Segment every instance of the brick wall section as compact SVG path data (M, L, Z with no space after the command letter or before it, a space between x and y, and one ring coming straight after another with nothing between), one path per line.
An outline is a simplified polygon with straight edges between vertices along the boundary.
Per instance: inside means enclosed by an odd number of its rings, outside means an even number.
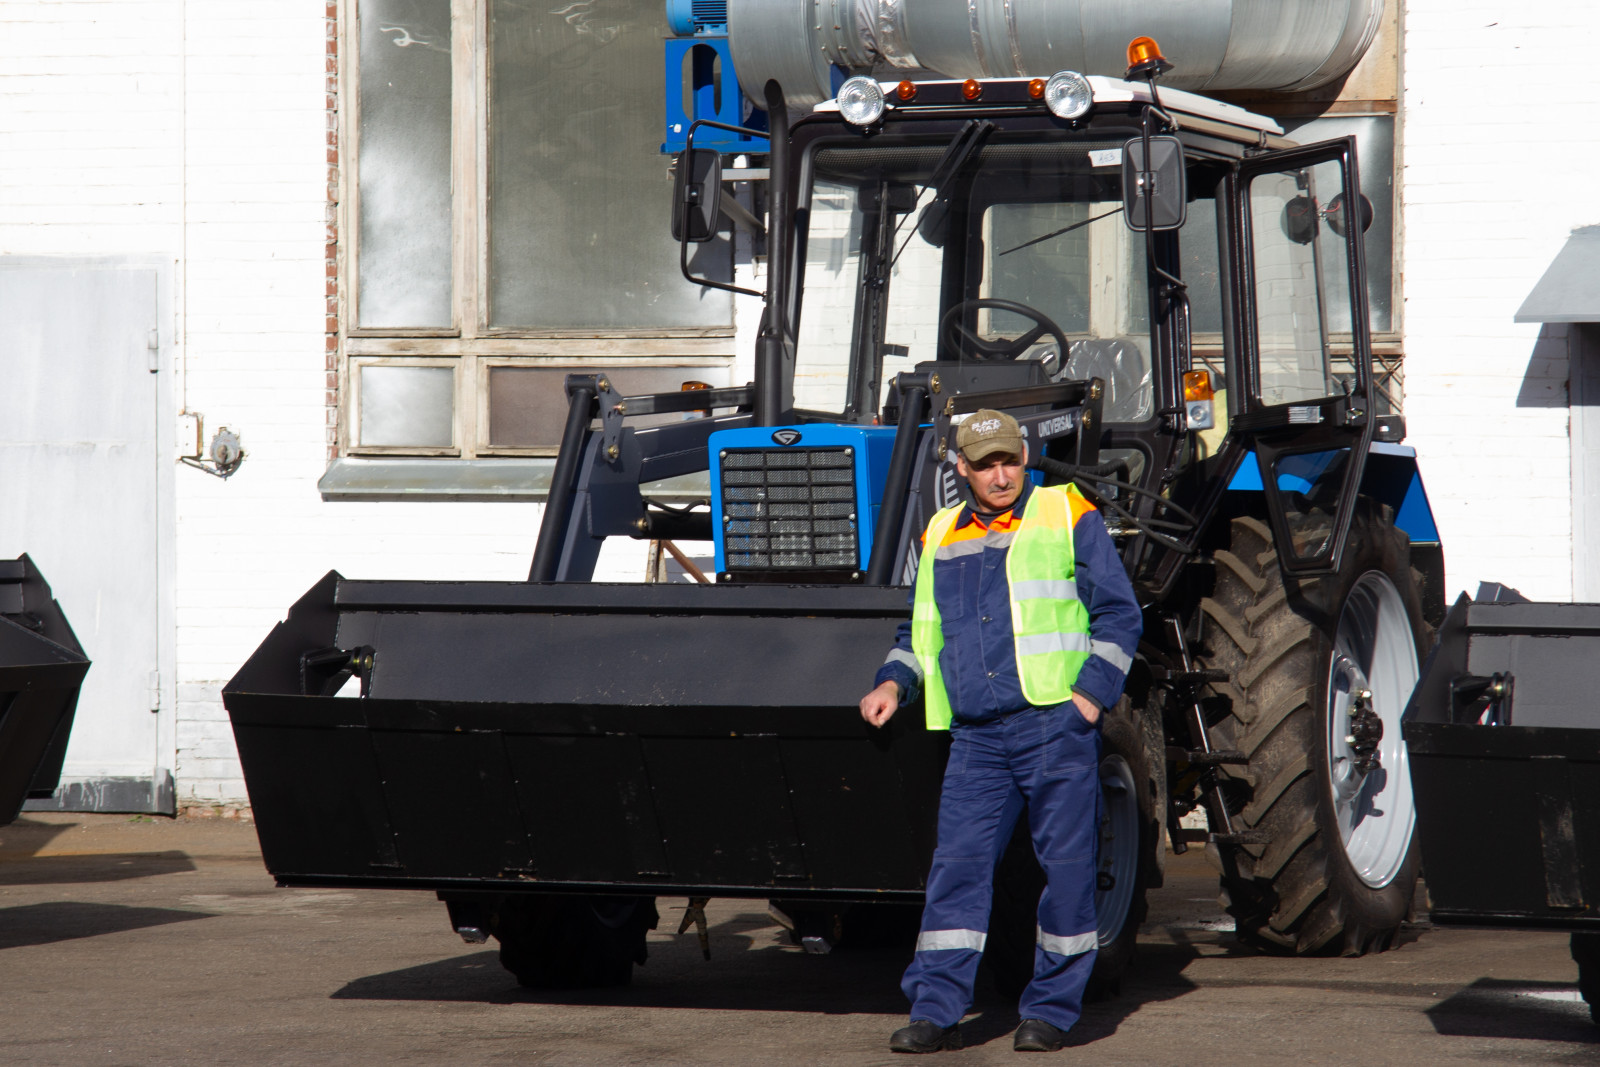
M1573 118L1600 105L1600 82L1593 78L1551 77L1547 59L1600 30L1600 10L1585 0L1551 0L1518 6L1491 0L1409 0L1404 11L1404 85L1402 129L1406 372L1406 414L1444 540L1451 593L1486 579L1508 582L1534 598L1565 599L1571 591L1571 490L1566 386L1568 354L1566 328L1515 324L1512 317L1575 226L1600 222L1592 196L1577 191L1600 167L1600 139Z

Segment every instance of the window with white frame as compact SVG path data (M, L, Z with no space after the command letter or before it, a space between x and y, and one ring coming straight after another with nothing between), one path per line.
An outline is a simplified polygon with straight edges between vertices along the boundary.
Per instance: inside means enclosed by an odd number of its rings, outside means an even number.
M482 456L553 454L564 422L566 373L604 371L626 394L676 388L684 379L730 385L733 357L731 297L684 280L669 224L671 159L662 154L664 7L657 0L343 0L343 262L341 451L347 454ZM732 248L719 240L693 247L693 272L724 280L731 275Z

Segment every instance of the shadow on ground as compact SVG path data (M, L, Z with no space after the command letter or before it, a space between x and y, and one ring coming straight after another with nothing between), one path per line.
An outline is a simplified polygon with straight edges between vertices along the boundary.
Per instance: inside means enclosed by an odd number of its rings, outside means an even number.
M1425 1011L1437 1034L1452 1036L1525 1039L1568 1042L1592 1045L1600 1044L1600 1027L1591 1022L1589 1008L1572 985L1566 983L1518 981L1482 978Z
M712 927L713 960L702 960L693 934L679 939L651 939L649 963L635 968L632 986L597 990L541 990L520 988L492 949L356 979L332 994L332 999L544 1004L735 1011L780 1011L822 1014L877 1014L904 1018L908 1006L898 986L910 953L903 949L840 950L825 956L810 956L789 945L781 928L735 921ZM1185 945L1146 946L1120 994L1088 1005L1071 1039L1074 1045L1100 1040L1116 1032L1122 1021L1145 1004L1180 997L1198 988L1181 973L1199 953ZM985 979L979 980L974 1015L962 1025L968 1047L1010 1037L1019 1022L1015 1003L999 995Z
M110 854L57 855L14 860L0 855L0 885L78 884L119 881L150 876L195 871L194 863L186 852L179 850L167 850L158 852Z
M73 828L78 824L67 822L46 822L24 818L19 818L13 822L0 828L0 864L32 856L60 835Z
M0 950L63 942L211 917L202 912L78 902L53 902L0 909Z

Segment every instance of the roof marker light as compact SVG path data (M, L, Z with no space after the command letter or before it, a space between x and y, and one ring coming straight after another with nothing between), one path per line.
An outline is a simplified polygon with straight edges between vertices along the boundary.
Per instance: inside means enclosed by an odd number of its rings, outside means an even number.
M1050 112L1061 119L1074 120L1080 118L1087 113L1093 102L1093 92L1086 78L1075 71L1061 71L1051 76L1045 85L1044 98Z
M898 85L896 89L896 95L901 102L910 102L914 100L917 94L918 90L917 84L910 80L902 80Z
M886 107L885 95L881 87L872 77L857 76L848 79L840 86L836 98L841 116L853 125L866 126L876 122L881 118Z
M974 79L969 78L962 83L961 90L963 98L968 101L973 101L977 100L981 97L983 90L981 83Z
M1028 94L1031 99L1036 100L1043 100L1047 84L1045 79L1037 78L1029 80L1028 87Z
M1158 43L1152 37L1142 36L1132 40L1128 46L1127 55L1129 66L1125 76L1126 80L1154 77L1173 69L1173 65L1162 56Z

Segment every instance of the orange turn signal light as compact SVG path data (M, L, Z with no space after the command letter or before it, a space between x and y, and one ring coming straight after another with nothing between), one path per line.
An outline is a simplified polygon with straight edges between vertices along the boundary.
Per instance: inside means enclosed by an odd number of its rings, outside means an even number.
M918 89L916 83L910 80L902 80L898 85L896 91L896 95L899 100L903 102L909 102L915 99Z
M963 98L969 101L973 101L979 99L982 94L982 86L980 82L974 79L969 78L963 82L961 90Z
M1028 82L1028 92L1030 99L1039 100L1044 98L1047 83L1045 79L1035 78Z
M712 387L707 382L695 380L688 380L680 383L680 391L687 392L708 390ZM713 413L709 407L700 409L692 409L693 413L709 417Z
M1205 370L1192 370L1183 374L1183 388L1184 398L1186 402L1211 400L1215 394L1209 371Z

